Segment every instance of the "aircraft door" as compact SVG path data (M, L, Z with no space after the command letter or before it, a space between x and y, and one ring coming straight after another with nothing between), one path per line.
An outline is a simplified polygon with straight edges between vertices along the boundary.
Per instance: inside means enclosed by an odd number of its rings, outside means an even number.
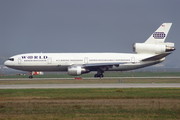
M135 57L131 57L131 62L134 63L135 63Z
M18 64L21 64L21 58L18 58Z
M84 57L84 63L87 64L88 62L88 57Z
M52 58L50 56L47 60L49 65L50 64L52 63Z

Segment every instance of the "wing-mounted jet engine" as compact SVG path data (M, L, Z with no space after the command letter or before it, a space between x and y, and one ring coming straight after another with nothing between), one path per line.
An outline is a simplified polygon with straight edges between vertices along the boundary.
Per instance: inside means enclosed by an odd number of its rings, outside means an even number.
M90 72L88 69L83 68L80 66L69 66L68 69L68 74L71 75L75 75L73 76L84 74Z

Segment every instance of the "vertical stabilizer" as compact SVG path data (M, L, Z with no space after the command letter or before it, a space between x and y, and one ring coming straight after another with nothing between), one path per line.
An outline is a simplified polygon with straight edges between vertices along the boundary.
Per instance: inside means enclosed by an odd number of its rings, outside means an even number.
M145 42L145 44L153 44L164 43L164 42L171 27L172 23L164 23L149 37Z

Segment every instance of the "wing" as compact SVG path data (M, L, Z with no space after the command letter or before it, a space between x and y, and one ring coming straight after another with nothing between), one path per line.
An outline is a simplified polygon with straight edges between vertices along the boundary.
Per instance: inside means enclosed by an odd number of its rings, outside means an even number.
M119 62L115 63L93 63L87 64L83 64L83 67L89 69L89 70L93 70L97 71L95 70L100 69L104 71L104 70L108 70L108 69L113 67L114 66L120 67L119 66L120 64L124 64L124 62Z
M87 64L83 64L83 67L99 67L110 66L114 66L112 65L117 66L121 65L119 64L124 64L124 62L119 62L115 63L93 63Z
M147 58L146 58L140 61L150 61L159 60L165 57L170 54L172 53L170 52L165 53L160 54Z
M96 63L82 64L75 64L71 66L81 66L81 67L89 69L90 71L95 70L95 71L100 68L102 70L109 70L107 69L114 67L112 66L117 66L117 67L121 64L125 64L125 62L117 62L113 63Z

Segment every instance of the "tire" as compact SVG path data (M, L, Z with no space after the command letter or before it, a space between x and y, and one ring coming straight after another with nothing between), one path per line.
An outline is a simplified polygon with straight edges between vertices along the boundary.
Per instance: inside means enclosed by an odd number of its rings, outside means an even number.
M101 73L101 77L104 77L103 73L102 75Z
M33 77L34 76L29 76L29 79L32 79Z
M94 77L97 78L98 76L98 74L95 74Z
M100 78L104 77L103 74L100 74L99 77L102 77Z

